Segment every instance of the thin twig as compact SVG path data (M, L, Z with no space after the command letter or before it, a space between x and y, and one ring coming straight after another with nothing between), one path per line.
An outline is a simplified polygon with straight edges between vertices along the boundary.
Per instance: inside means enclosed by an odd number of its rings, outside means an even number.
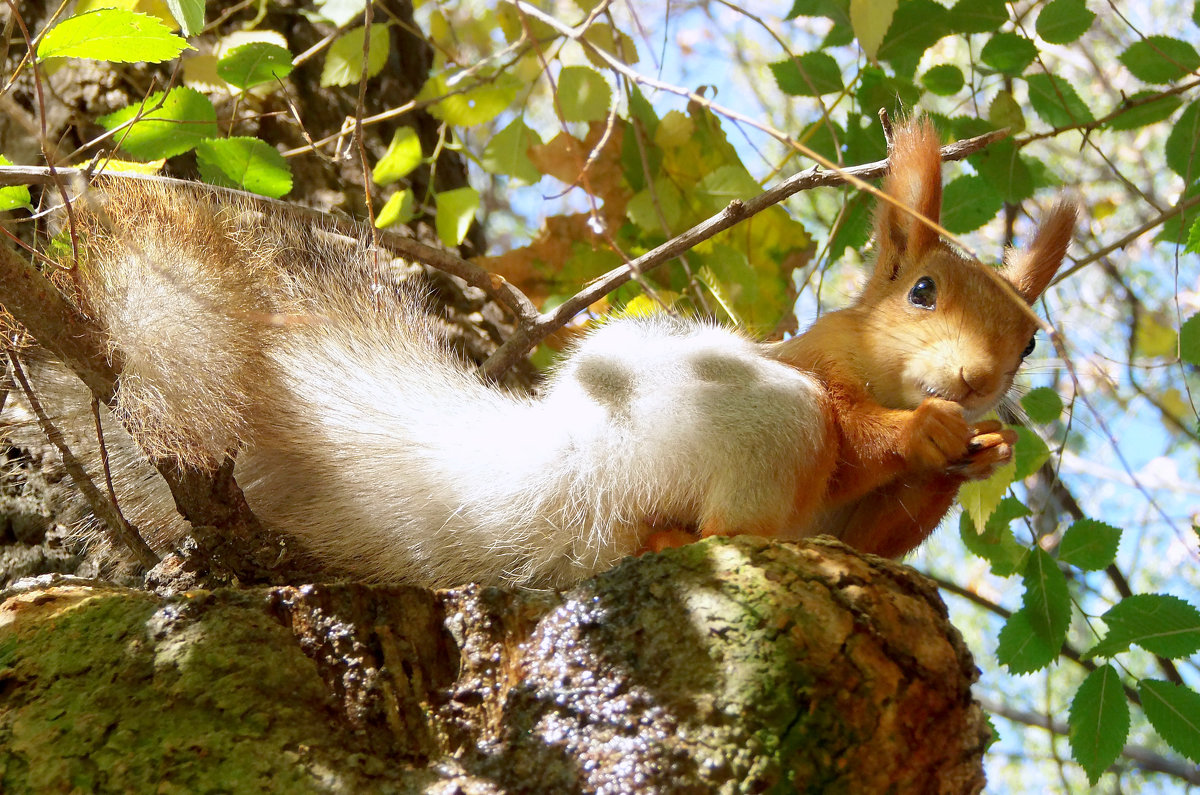
M127 548L140 563L148 569L158 564L160 559L133 526L129 524L116 508L115 504L104 497L71 451L60 431L47 416L32 389L14 351L8 350L8 358L12 373L23 392L26 400L47 439L58 449L64 466L92 511L101 521L108 533L112 542Z
M718 213L634 260L630 264L615 269L595 280L586 288L550 312L541 314L531 323L522 325L482 366L483 375L495 380L544 338L596 301L629 281L635 273L644 273L672 259L702 242L799 192L820 187L842 185L852 178L856 181L879 179L887 172L888 160L831 171L813 166L745 201L735 200ZM942 160L957 160L965 158L1007 135L1007 131L996 131L950 144L942 148Z

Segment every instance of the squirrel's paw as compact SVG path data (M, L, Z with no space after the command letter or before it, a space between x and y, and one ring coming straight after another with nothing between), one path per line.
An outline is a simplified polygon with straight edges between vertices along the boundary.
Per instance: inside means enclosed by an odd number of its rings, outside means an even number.
M931 397L925 399L914 411L905 429L901 447L905 460L918 468L934 470L946 469L952 462L958 462L968 455L968 446L974 434L964 418L962 406L953 402Z
M998 468L1012 461L1013 447L1017 438L1015 431L1004 428L1000 422L993 420L987 420L976 425L965 456L953 464L952 469L971 480L981 480L991 476Z

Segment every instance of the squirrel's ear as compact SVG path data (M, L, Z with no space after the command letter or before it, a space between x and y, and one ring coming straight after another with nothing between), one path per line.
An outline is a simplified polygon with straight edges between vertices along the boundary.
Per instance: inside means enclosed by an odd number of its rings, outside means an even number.
M881 199L877 207L875 225L875 237L878 250L875 273L888 279L895 278L905 254L917 260L937 244L937 232L905 208L910 209L935 222L939 222L942 196L940 145L937 134L931 122L923 117L895 126L890 154L890 171L884 183L884 192L896 200L900 206Z
M1058 202L1042 222L1032 243L1026 250L1010 250L1007 255L1003 274L1025 300L1031 304L1041 295L1061 265L1070 242L1077 216L1077 206L1072 200L1064 199Z

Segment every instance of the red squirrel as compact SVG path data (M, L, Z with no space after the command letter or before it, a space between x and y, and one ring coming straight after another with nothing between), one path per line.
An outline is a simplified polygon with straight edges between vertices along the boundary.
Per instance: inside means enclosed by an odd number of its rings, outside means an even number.
M710 323L669 317L621 318L599 324L556 368L536 399L487 386L455 356L410 290L381 276L366 245L347 246L316 226L296 223L205 192L113 179L74 206L80 265L75 272L77 299L124 361L117 401L103 421L108 457L121 509L157 549L170 549L187 529L143 452L208 469L235 455L237 480L260 520L294 539L334 572L369 580L447 587L472 581L559 588L610 566L628 554L715 534L751 533L794 540L826 531L866 551L897 556L917 545L941 519L963 480L985 476L1010 457L1014 435L989 420L972 424L1006 392L1036 327L1018 301L1033 302L1046 286L1064 256L1075 212L1067 203L1055 208L1027 251L1011 254L1000 272L958 254L903 208L882 204L876 221L877 262L867 287L851 307L820 318L806 334L768 346ZM936 135L926 122L897 128L887 194L933 220L940 211L940 166ZM87 391L55 365L31 367L30 379L98 480L101 476ZM12 429L29 422L28 411L11 399L2 418Z

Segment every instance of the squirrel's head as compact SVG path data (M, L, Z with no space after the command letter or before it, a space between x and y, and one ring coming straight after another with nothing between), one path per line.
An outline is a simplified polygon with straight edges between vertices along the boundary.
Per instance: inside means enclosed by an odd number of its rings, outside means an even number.
M1030 245L1024 250L1009 250L1004 266L995 268L966 257L945 243L924 219L939 221L942 197L939 142L931 123L918 119L895 128L891 166L883 191L896 202L880 201L875 224L875 239L878 252L872 275L855 305L861 324L862 362L872 381L867 385L876 401L894 408L915 408L926 397L935 396L962 404L971 417L991 410L1007 392L1018 367L1031 350L1037 325L1029 307L1041 294L1061 266L1076 218L1075 204L1063 200L1047 215Z

